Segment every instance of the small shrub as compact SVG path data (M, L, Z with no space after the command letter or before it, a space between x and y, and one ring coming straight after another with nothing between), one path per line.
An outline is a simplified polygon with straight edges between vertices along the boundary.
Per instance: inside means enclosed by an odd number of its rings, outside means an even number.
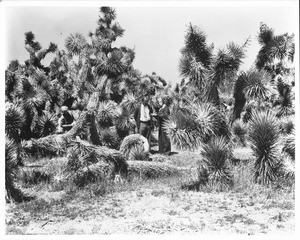
M101 129L100 136L100 140L102 144L102 145L113 149L117 149L119 146L120 145L120 141L117 133L113 129L107 128L105 129Z
M277 149L277 145L279 138L279 131L276 116L270 112L254 112L251 119L250 124L249 138L252 150L255 157L254 170L254 179L255 181L264 185L269 183L275 179L279 168L277 156L278 156Z
M219 138L215 138L207 144L203 146L203 150L200 152L203 158L204 166L207 170L208 176L208 182L213 185L219 185L221 190L225 187L230 187L233 183L233 178L231 172L229 168L229 160L231 157L231 148L228 142L223 136Z
M284 139L282 151L283 152L287 153L292 159L294 162L295 160L295 134L293 134L295 133L291 134L285 137Z
M246 143L247 125L241 120L239 119L235 121L234 122L232 125L232 130L234 138L235 136L235 140L238 144L239 142L244 148L246 144Z
M120 146L120 152L127 158L129 158L132 152L132 149L137 148L141 151L147 152L149 150L149 146L148 141L146 138L139 134L132 134L124 138Z
M279 126L280 132L284 134L291 134L292 132L295 128L294 122L292 118L288 117L283 117L280 119Z

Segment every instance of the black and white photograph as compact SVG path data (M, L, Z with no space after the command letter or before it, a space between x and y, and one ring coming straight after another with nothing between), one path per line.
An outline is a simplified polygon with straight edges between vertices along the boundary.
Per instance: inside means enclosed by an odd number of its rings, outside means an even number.
M224 237L233 236L243 239L247 237L277 237L294 240L299 230L296 215L298 192L295 174L296 159L299 154L296 150L299 121L299 0L233 1L0 1L2 42L1 47L2 100L3 152L5 160L1 161L2 197L3 239L21 239L27 235L46 235L52 239L59 239L73 235L134 237L151 236L209 237L213 236Z

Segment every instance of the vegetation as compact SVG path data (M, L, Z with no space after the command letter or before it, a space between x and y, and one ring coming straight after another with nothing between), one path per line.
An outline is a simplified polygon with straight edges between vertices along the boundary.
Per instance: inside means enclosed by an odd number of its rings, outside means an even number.
M201 191L210 194L248 194L257 199L262 195L268 200L272 194L282 193L290 199L294 197L295 161L295 112L294 35L285 34L275 35L274 30L261 23L257 39L261 47L253 66L245 71L239 71L251 38L240 44L231 42L220 49L215 49L213 43L208 43L205 32L197 26L190 24L187 29L179 63L179 72L183 79L173 87L155 73L143 74L133 67L135 51L125 46L114 46L117 39L123 36L125 31L116 20L116 11L109 7L100 7L97 28L86 37L78 32L70 34L65 40L65 50L60 49L52 42L44 50L32 32L25 33L25 47L30 57L22 64L17 59L10 62L5 72L5 135L5 175L6 201L18 203L23 211L38 211L62 204L54 201L53 205L42 201L39 193L67 194L58 201L73 200L81 194L85 202L94 198L103 200L110 194L120 194L127 191L129 195L149 183L152 197L170 196L170 202L176 202L177 195L185 199L188 194L185 190ZM171 113L161 126L171 140L172 152L170 156L156 154L157 137L149 144L147 139L136 133L135 111L141 98L147 95L156 113L162 107L161 99L168 96L172 99ZM67 106L76 119L75 125L69 131L59 134L56 129L62 106ZM251 220L239 215L223 217L232 224L238 219L246 222ZM47 54L54 56L48 67L42 61ZM157 134L158 121L153 121L152 131ZM153 185L162 186L160 190L154 189ZM140 198L139 192L135 192L136 196Z

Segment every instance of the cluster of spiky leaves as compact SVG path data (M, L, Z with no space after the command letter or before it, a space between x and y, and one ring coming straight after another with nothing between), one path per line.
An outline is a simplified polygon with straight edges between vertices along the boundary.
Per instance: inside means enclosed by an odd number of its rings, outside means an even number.
M102 145L113 149L118 149L120 144L120 140L116 130L115 128L103 128L105 129L101 129L100 134L100 140Z
M142 148L136 145L137 146L132 147L131 150L130 154L129 155L129 160L147 161L149 161L149 152L144 150L144 148Z
M27 196L24 195L24 194L15 183L17 178L19 169L18 158L19 153L18 152L18 146L15 141L6 136L5 141L5 183L6 195L6 199L9 203L12 200L16 202L28 201L34 198Z
M249 39L241 46L234 43L228 43L225 49L220 49L214 57L213 52L214 47L213 44L209 46L206 41L206 36L204 32L197 27L190 24L185 39L185 47L181 50L182 56L179 62L179 70L182 76L189 79L189 83L194 90L194 96L199 97L205 95L207 100L217 105L220 105L219 91L220 87L226 88L226 91L231 90L235 76L238 71L243 59L245 56L245 49L248 45Z
M279 125L280 133L285 134L291 134L295 128L294 118L290 116L286 117L281 117L279 120Z
M272 70L272 65L274 64L274 60L285 61L293 61L294 57L295 49L294 39L294 35L289 35L286 33L282 35L275 35L273 29L268 27L265 23L261 23L260 29L258 37L259 44L262 46L257 56L256 65L258 69L264 69L268 71Z
M145 143L146 145L148 144L147 139L142 136L139 134L132 134L124 138L120 146L120 151L126 158L130 159L132 154L132 149L139 149L138 153L139 152L146 152L150 149L146 149L150 147L148 146L145 147ZM140 158L139 160L141 160Z
M222 189L225 187L230 187L233 183L233 177L230 171L229 165L229 160L231 157L231 150L230 143L223 137L216 137L218 138L213 138L210 142L204 145L201 151L201 155L203 158L203 162L204 166L207 170L208 178L208 182L214 185L218 185Z
M185 47L181 50L182 56L179 62L179 69L181 76L188 78L197 88L197 89L201 91L203 87L204 81L206 80L208 73L208 69L211 63L212 59L212 54L213 46L208 46L206 42L206 35L202 30L197 27L190 24L187 31L185 38Z
M230 134L224 115L213 105L209 103L196 103L186 106L178 108L171 114L170 118L166 121L163 126L170 138L172 145L178 148L183 149L195 149L203 143L209 141L211 137L216 136L223 136L229 138Z
M283 152L287 153L291 158L293 160L295 160L295 133L294 130L291 134L287 135L284 139L282 151Z
M238 144L240 143L243 147L244 146L246 145L246 141L247 127L248 129L247 124L246 124L240 119L238 119L234 121L232 125L232 129L233 135L237 138L235 139Z
M252 113L252 118L249 124L249 140L255 157L254 170L254 180L259 183L264 184L268 184L275 179L278 173L278 169L279 167L277 147L279 135L278 123L275 115L268 111L264 112L256 111Z
M20 143L21 140L20 135L21 130L24 123L24 117L22 111L22 109L18 106L14 104L10 103L6 103L5 120L5 131L8 137L18 143Z

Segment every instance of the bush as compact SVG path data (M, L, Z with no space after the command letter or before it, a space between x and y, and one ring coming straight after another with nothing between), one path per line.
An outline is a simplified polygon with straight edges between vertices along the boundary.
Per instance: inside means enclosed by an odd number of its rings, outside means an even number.
M139 134L131 134L123 139L123 140L120 147L120 151L126 158L131 159L132 157L132 149L136 149L136 152L145 152L145 153L149 151L149 146L148 141L146 138ZM139 160L141 160L140 158Z
M234 140L238 143L242 143L240 144L244 147L246 146L246 142L247 126L241 119L239 119L235 121L234 122L232 125L232 130L234 138Z
M278 154L276 147L279 139L279 131L276 116L270 112L252 112L252 118L250 122L249 138L252 150L255 157L254 170L254 181L264 185L269 183L275 179L277 175L279 167L279 163L277 158Z
M120 141L117 132L112 128L104 128L106 129L101 129L100 134L100 140L103 146L105 146L114 149L118 149L120 144Z
M283 117L280 119L279 126L280 132L283 134L291 134L294 129L295 129L295 125L293 119L289 117Z
M201 154L203 158L204 168L207 169L208 181L210 184L219 186L221 190L225 187L230 187L233 183L233 178L231 172L229 168L229 160L231 157L231 148L227 140L223 137L211 139L209 143L204 145L202 151L201 149Z
M295 133L291 134L285 137L284 139L282 151L283 152L287 153L291 158L294 162L295 160L295 134L293 134Z

